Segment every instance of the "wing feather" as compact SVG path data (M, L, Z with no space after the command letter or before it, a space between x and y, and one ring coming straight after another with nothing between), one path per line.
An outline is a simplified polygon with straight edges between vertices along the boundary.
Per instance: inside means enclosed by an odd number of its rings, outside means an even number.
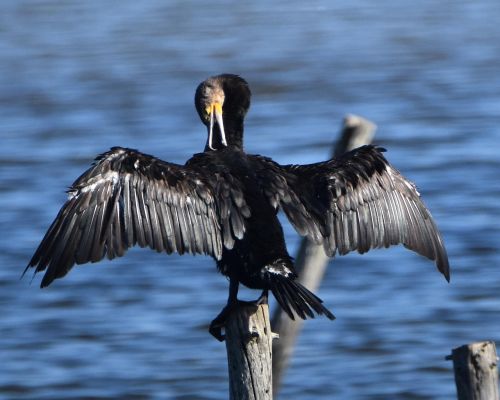
M230 248L238 238L242 238L245 231L245 219L250 215L242 193L237 184L232 188L227 176L211 177L191 165L182 166L165 162L132 149L115 147L99 156L93 166L80 176L70 188L68 198L44 237L25 270L35 267L35 272L46 270L42 283L42 287L63 276L76 264L99 261L105 256L110 259L124 255L127 249L137 244L141 247L149 247L159 252L198 253L210 255L217 259L221 258L223 246Z
M280 206L298 232L309 237L317 243L323 243L326 253L331 256L336 253L345 254L354 250L363 253L370 249L400 244L436 262L437 267L449 281L449 264L442 238L432 217L422 201L414 185L393 168L382 155L383 149L373 146L364 146L343 155L339 158L316 164L280 166L269 159L258 156L252 156L270 204L276 207Z

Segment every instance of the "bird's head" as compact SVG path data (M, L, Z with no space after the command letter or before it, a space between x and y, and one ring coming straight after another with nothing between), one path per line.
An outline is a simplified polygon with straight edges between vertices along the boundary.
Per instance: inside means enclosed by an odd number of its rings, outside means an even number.
M229 145L236 145L241 144L243 132L243 121L250 104L250 98L251 94L247 82L242 78L236 75L228 74L224 74L208 78L199 85L196 91L195 98L195 105L198 113L202 121L208 130L208 136L207 145L209 149L214 150L220 149Z

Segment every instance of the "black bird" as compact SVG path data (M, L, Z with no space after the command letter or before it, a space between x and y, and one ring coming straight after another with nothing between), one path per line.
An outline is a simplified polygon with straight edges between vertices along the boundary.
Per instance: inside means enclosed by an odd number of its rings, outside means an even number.
M196 90L195 103L199 116L208 129L208 137L204 152L196 154L184 165L169 163L132 149L115 147L97 157L95 163L75 181L68 191L68 198L26 268L34 267L36 272L46 270L40 287L48 286L54 279L63 277L75 265L123 256L127 249L137 244L160 252L197 253L208 254L214 258L220 272L229 278L229 298L226 306L210 325L210 332L221 341L221 330L228 314L238 303L237 296L239 284L264 291L256 303L266 301L269 289L290 317L312 318L316 312L334 320L333 314L322 304L322 300L297 282L292 259L287 251L282 228L277 217L278 210L282 209L298 233L322 244L328 255L343 254L356 250L362 253L374 248L400 244L436 262L437 269L449 280L449 264L443 241L430 213L421 200L415 186L390 165L382 154L383 149L375 146L364 146L328 161L307 165L280 165L269 158L245 153L243 147L244 118L249 108L251 95L247 82L239 76L225 74L206 79Z

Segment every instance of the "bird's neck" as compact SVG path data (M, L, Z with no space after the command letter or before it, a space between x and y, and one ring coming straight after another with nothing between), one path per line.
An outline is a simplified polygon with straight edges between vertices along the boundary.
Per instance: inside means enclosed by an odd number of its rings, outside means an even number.
M224 121L225 132L226 134L226 138L228 146L232 146L237 147L241 149L243 148L243 136L244 128L243 119L237 118L232 119L227 117Z

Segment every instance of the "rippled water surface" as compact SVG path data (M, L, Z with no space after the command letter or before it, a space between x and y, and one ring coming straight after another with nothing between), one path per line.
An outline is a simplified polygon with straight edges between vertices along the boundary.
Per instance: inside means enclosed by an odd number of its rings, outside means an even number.
M253 91L253 104L247 120L247 151L269 155L281 163L302 163L325 159L345 113L358 113L378 123L376 142L389 149L388 158L419 186L444 235L452 267L452 282L448 285L430 262L399 248L333 259L319 293L338 318L333 322L321 319L307 322L279 397L286 399L453 399L455 392L451 362L443 360L452 348L475 340L500 339L500 257L499 253L500 143L500 4L497 0L463 1L351 1L273 2L257 1L236 5L231 2L168 1L74 2L4 0L0 18L0 399L124 398L133 399L222 399L227 397L226 349L207 334L207 325L226 301L228 282L217 273L210 258L168 256L134 248L122 259L79 267L47 289L38 289L40 277L19 279L23 269L64 200L64 191L96 155L114 145L134 147L174 162L183 162L204 146L205 132L193 108L194 87L207 76L222 72L239 73L248 80ZM287 224L286 233L290 252L294 255L299 239Z

